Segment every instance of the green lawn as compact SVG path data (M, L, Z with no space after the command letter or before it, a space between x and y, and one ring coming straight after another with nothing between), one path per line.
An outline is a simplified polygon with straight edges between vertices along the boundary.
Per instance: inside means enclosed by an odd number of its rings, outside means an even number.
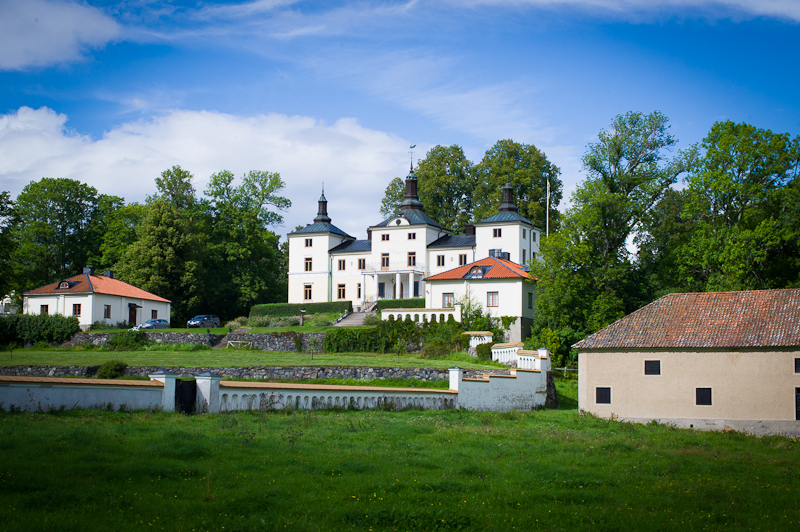
M446 411L255 412L189 416L176 414L85 411L44 414L0 414L0 522L5 532L142 530L191 531L468 530L481 531L540 530L668 530L798 530L800 526L800 443L781 437L757 438L735 433L702 433L655 425L633 425L581 416L576 408L576 381L557 381L564 409L521 413Z
M466 369L480 368L505 367L491 362L480 363L464 353L457 354L448 359L424 359L409 355L400 355L361 353L313 354L313 361L310 353L278 352L228 349L195 351L131 351L125 352L103 351L95 349L49 350L20 349L13 352L13 359L9 352L0 352L0 366L19 365L48 365L75 366L98 365L108 360L121 360L132 366L234 367L255 366L290 366L307 365L330 366L351 366L447 368L457 365Z

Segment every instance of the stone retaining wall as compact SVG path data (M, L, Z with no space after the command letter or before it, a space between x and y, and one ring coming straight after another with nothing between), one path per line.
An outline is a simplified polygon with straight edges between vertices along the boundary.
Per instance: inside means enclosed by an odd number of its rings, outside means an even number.
M285 332L256 334L244 333L233 333L229 335L199 333L145 331L146 335L156 343L173 344L201 344L216 346L228 335L228 340L249 342L254 348L265 351L293 352L297 350L296 338L301 338L302 351L310 351L309 343L313 339L318 339L318 345L314 351L320 351L326 333L307 333ZM120 333L93 333L79 332L66 345L92 344L96 346L102 346L111 335Z
M222 368L190 367L138 366L127 368L126 375L139 376L147 376L158 371L168 371L184 377L192 376L207 372L218 374L224 377L247 379L320 379L335 378L380 379L392 378L405 379L440 380L449 378L448 369L377 367L299 366L280 367L276 366L229 367ZM82 377L92 373L91 368L84 366L0 366L0 375L66 377ZM475 378L486 374L509 375L509 370L489 369L483 370L469 369L463 370L464 378Z

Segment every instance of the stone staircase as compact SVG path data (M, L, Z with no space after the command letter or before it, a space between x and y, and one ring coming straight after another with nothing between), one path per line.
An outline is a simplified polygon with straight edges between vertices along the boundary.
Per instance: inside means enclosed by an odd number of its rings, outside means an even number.
M371 313L367 311L361 312L353 312L340 321L333 326L338 327L354 327L363 326L363 323L366 316Z
M213 349L225 349L228 347L230 336L228 333L215 347L214 345ZM248 332L251 328L245 327L244 328L240 328L233 331L233 333L244 333Z

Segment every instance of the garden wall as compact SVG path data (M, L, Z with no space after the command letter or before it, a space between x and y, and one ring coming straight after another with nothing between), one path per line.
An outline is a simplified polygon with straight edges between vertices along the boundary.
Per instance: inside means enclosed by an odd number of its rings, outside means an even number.
M173 344L200 344L216 346L227 336L229 341L238 341L249 342L253 348L266 351L292 352L297 350L296 338L301 338L302 351L309 351L309 342L316 338L321 347L326 333L303 333L287 332L256 334L242 333L232 333L228 335L178 332L156 332L146 331L145 334L156 343ZM103 345L111 335L120 333L90 333L83 332L75 334L67 346L84 344Z
M177 374L182 378L208 372L231 378L250 379L322 379L335 378L380 379L392 378L405 379L442 380L449 378L449 371L445 369L419 368L311 366L292 366L288 367L270 366L235 367L216 368L190 367L139 366L126 368L126 375L139 376L147 376L158 371L165 371ZM55 377L83 377L92 373L88 366L41 366L25 365L0 367L0 375ZM474 369L466 369L462 371L466 378L477 378L487 374L508 375L510 370Z

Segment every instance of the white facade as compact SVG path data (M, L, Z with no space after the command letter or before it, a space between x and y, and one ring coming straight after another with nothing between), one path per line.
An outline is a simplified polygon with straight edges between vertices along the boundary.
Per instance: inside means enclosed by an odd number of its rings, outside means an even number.
M380 299L400 299L431 296L425 279L495 254L524 265L538 254L540 230L517 213L510 196L510 185L504 189L504 202L500 213L469 228L467 235L455 235L426 215L416 195L416 179L412 172L406 180L406 195L398 213L368 229L368 240L357 240L330 223L325 196L320 196L318 214L313 223L288 235L289 247L289 303L351 301L355 309L363 308ZM503 293L503 309L487 309L494 315L522 315L528 295L510 294L511 287L501 286Z

